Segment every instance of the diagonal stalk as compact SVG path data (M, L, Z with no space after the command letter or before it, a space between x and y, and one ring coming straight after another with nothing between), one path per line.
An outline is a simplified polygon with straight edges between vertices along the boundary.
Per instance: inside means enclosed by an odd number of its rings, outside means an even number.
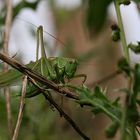
M114 3L116 11L118 22L118 23L120 30L120 34L122 45L123 50L124 54L125 57L128 63L130 63L130 59L129 52L127 45L125 34L123 25L121 13L120 8L119 0L114 0Z
M125 34L123 24L121 15L120 6L119 0L114 0L114 3L117 16L119 28L120 28L120 34L122 45L123 50L124 54L124 56L126 59L128 63L129 64L130 64L130 60L129 49L128 50ZM130 95L128 94L127 96L126 94L125 101L122 117L121 130L121 140L125 140L127 139L126 128L127 122L127 118L129 102ZM128 89L131 90L132 79L133 78L129 77L128 82Z
M24 76L23 82L22 85L22 90L21 94L20 105L19 110L18 117L16 125L12 139L13 140L17 140L19 133L20 128L23 116L23 115L25 104L26 89L27 81L27 76Z

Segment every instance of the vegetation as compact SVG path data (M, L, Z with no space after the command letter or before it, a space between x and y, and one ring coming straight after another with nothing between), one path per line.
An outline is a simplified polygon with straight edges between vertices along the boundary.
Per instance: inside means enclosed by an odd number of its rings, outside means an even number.
M92 128L89 123L83 122L82 117L89 117L85 115L89 109L93 115L98 118L100 113L108 117L110 121L108 126L105 129L106 138L115 138L118 131L120 134L119 140L137 140L139 136L139 109L140 101L139 97L140 87L140 64L131 64L131 60L129 50L130 50L137 54L140 54L140 43L136 44L127 44L120 10L121 5L129 6L132 2L129 0L113 0L114 5L116 10L118 23L112 24L111 28L112 30L112 41L117 42L121 41L121 45L123 50L123 55L119 60L117 64L117 70L110 75L98 81L94 81L91 88L86 82L87 78L86 74L82 74L78 72L78 59L81 63L86 62L93 57L94 51L97 52L101 50L93 50L92 54L88 52L76 57L72 50L66 44L66 47L62 54L67 57L46 57L43 36L43 29L41 25L37 29L37 52L36 61L25 65L22 64L13 58L8 57L8 53L7 51L10 29L14 20L23 8L28 8L35 10L40 2L41 1L30 2L22 1L12 9L12 5L9 1L1 11L0 20L0 28L4 26L5 30L4 38L1 41L1 47L4 53L0 53L0 59L8 64L4 63L3 72L0 73L0 87L4 89L5 97L1 93L0 100L1 111L0 116L1 124L0 139L4 140L9 139L15 140L19 138L20 139L41 140L46 139L50 140L63 139L72 139L76 140L81 138L86 140L97 139L88 132L88 127ZM88 0L83 2L81 8L86 7L84 12L85 14L84 22L88 31L88 36L92 41L94 34L101 34L106 23L107 9L108 5L113 1L111 0ZM121 74L125 79L126 85L117 89L120 93L113 100L108 97L108 90L105 90L100 84L111 79ZM67 132L67 125L63 123L61 116L65 119L79 135L72 136L70 131ZM75 109L78 104L79 106L78 110L82 111L84 115L78 116L76 121L72 119L75 115ZM55 1L49 1L55 14L57 13L57 9L55 5ZM71 82L73 79L77 79L77 77L82 77L79 84ZM20 89L13 89L9 92L9 87L16 84ZM42 56L39 60L38 56L39 48L41 48L41 52ZM72 58L67 58L70 56L66 56L66 51L69 51ZM72 113L67 113L70 107L72 109ZM56 17L58 23L59 16L60 11ZM7 64L14 68L9 70ZM67 11L70 18L71 16L70 11ZM124 99L120 98L123 93L124 95ZM6 122L8 122L8 133L7 130ZM60 28L60 23L63 24L61 20L58 24ZM52 37L59 42L61 41L54 37ZM140 0L134 0L138 4ZM62 14L63 19L65 22L64 14ZM60 116L56 115L58 110ZM100 133L96 134L100 136ZM46 102L48 103L46 107ZM19 106L20 101L20 108Z

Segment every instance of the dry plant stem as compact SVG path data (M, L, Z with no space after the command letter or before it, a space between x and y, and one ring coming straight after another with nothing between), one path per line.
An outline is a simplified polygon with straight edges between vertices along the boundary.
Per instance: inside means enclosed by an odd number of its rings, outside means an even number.
M25 100L26 90L27 80L27 76L25 76L23 80L22 87L21 99L20 100L20 105L18 117L16 125L12 139L13 140L17 140L19 132L20 127L21 125L23 114L24 109L25 105Z
M10 32L11 25L12 19L12 0L7 0L6 3L7 7L7 11L5 23L5 27L4 38L4 42L3 53L8 56L8 47ZM12 118L11 109L10 100L10 96L9 92L10 94L10 90L7 86L5 89L4 87L4 92L6 100L7 117L8 125L9 135L10 139L12 135L12 129L13 131L12 126ZM5 73L8 69L8 66L5 62L4 64L3 70Z
M89 140L91 139L87 137L80 129L76 124L71 118L71 117L66 114L63 110L53 99L53 98L50 97L49 94L46 94L46 90L38 86L35 81L31 78L29 76L29 79L32 83L33 84L39 89L39 93L40 92L44 95L45 99L49 101L58 111L60 114L60 116L62 116L68 121L66 122L70 122L69 123L78 134L85 140Z
M7 87L5 88L4 89L4 93L6 100L6 104L7 116L8 130L9 139L11 139L13 131L12 119L11 108L10 94L8 93L10 93L10 89Z
M62 108L57 105L59 104L55 104L57 103L45 93L43 91L43 94L46 100L48 100L58 111L69 123L78 134L85 140L90 140L90 138L85 135L76 124L62 109Z
M43 76L32 70L23 65L22 65L13 59L6 56L1 53L0 54L0 59L12 66L12 67L16 69L22 73L43 84L44 85L48 86L46 87L52 89L58 93L60 93L66 96L67 97L74 99L79 100L79 96L73 92L72 92L65 88L63 88L51 81L43 77Z
M16 61L11 59L4 55L0 53L0 59L7 63L19 71L26 75L31 79L33 79L32 81L36 80L37 81L45 85L49 88L52 89L58 93L60 93L70 98L77 100L79 100L79 96L70 91L66 89L61 88L56 84L53 82L48 80L41 75L30 69L25 67L25 66L20 64ZM48 97L50 96L46 96L46 93L44 93L44 89L42 89L39 87L38 87L40 91L45 94L42 95L44 95L46 99L48 99L50 103L52 103L55 107L64 117L72 126L78 133L82 137L86 140L91 140L83 133L82 133L75 123L61 108L50 98Z

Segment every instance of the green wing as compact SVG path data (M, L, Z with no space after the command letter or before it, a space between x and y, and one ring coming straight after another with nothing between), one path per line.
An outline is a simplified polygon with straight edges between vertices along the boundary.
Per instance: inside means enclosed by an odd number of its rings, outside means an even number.
M0 88L2 88L6 86L11 86L16 84L17 86L17 81L19 84L22 79L23 74L17 70L15 69L10 69L9 71L4 73L5 72L1 72L0 75ZM40 60L37 61L39 62L30 62L30 63L26 65L26 67L31 68L35 66L36 65L35 71L37 71L38 73L40 66L39 67L40 63Z
M13 85L18 81L19 81L22 75L20 72L12 69L13 70L9 70L9 71L4 73L0 73L0 86L1 88L6 86Z

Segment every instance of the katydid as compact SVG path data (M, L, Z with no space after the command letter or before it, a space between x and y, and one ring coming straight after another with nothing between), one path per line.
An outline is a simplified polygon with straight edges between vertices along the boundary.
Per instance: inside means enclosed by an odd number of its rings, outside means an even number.
M83 83L86 79L86 75L75 75L77 69L78 63L76 59L60 57L53 57L47 58L45 51L43 40L43 27L41 26L40 25L37 29L37 48L36 52L37 52L36 56L36 60L35 62L31 62L28 64L26 66L33 69L45 77L49 80L51 80L55 82L56 83L61 84L65 84L65 79L71 79L77 77L83 77L84 79ZM16 70L15 70L12 69L5 73L1 73L0 76L0 87L2 87L10 85L18 81L22 76L22 74ZM40 59L38 58L39 46L41 50L41 57Z

